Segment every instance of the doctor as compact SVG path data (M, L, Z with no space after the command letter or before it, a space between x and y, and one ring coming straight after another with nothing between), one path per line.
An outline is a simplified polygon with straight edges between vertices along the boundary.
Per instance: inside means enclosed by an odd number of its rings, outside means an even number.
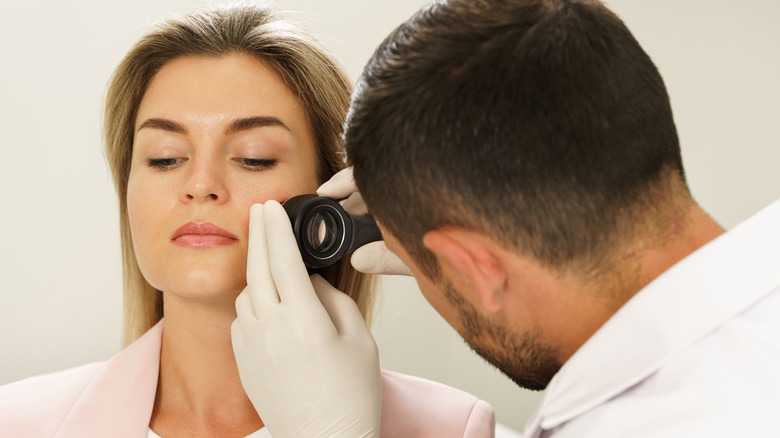
M780 423L780 201L727 232L696 204L687 186L669 100L659 72L622 22L601 3L591 0L519 0L510 2L453 0L433 4L408 20L389 36L372 57L357 86L344 134L359 193L347 199L351 209L367 207L381 226L387 247L410 269L427 300L475 350L522 387L546 392L525 430L526 437L766 436L778 433ZM251 378L256 370L239 364L246 391L289 398L319 384L317 380L290 379L286 386ZM352 264L367 272L399 272L398 260L374 243L356 252ZM306 407L311 422L358 411L364 399L340 395ZM350 169L320 188L320 194L343 198L355 190ZM282 356L258 343L237 345L261 358ZM290 350L305 351L306 335L289 340ZM266 204L257 214L277 215L279 204ZM270 338L276 327L245 327ZM281 268L273 281L290 284Z

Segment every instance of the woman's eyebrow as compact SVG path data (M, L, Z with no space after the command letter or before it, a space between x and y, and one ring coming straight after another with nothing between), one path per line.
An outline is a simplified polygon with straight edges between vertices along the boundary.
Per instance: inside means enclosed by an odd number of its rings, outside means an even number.
M254 117L242 118L234 120L227 128L225 132L226 135L241 131L264 127L281 127L290 132L290 129L279 119L272 116L256 116Z
M144 128L154 128L172 132L186 134L187 132L183 125L171 120L156 118L150 118L141 123L136 132L137 132Z
M290 130L280 119L270 116L257 116L253 117L235 119L225 130L226 135L241 131L262 127L269 127L274 126L281 127L290 132ZM188 130L181 124L171 120L159 118L150 118L141 123L136 132L144 128L153 128L171 132L186 134Z

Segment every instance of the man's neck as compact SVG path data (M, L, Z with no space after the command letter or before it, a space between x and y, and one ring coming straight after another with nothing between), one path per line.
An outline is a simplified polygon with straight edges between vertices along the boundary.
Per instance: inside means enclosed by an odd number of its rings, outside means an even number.
M683 259L725 232L725 229L718 224L697 205L691 201L686 210L667 230L667 234L658 240L640 241L625 250L616 253L609 273L591 282L573 281L570 285L573 291L564 302L572 309L570 321L557 331L564 334L559 345L560 357L563 363L572 355L609 319L627 302L648 284Z
M628 296L621 305L645 286L670 268L689 255L724 233L725 229L716 222L696 204L692 203L685 217L684 224L677 233L657 245L649 246L638 254L638 277L641 283L633 285L635 290L626 291Z

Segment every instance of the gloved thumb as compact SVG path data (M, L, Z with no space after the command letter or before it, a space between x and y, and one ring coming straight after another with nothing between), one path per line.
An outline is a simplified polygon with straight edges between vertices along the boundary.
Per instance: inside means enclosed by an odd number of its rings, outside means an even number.
M352 167L344 168L331 177L331 179L323 184L318 188L316 193L321 196L325 196L337 199L341 199L346 197L357 190L353 177Z
M351 262L354 268L361 272L371 274L400 275L412 276L412 273L406 265L393 253L387 247L384 241L376 241L362 246L353 253L351 258Z
M311 275L311 281L318 298L328 314L336 330L340 336L350 333L358 333L362 331L368 331L367 326L354 300L328 283L324 278L317 274Z

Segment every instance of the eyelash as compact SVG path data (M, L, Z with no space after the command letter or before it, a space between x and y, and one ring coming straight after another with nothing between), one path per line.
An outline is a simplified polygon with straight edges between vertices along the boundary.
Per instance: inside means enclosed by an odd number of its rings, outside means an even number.
M240 166L245 168L249 170L257 170L268 169L272 168L277 164L277 160L273 159L265 159L243 158L233 158Z
M242 167L248 170L256 170L269 169L273 167L277 164L277 160L273 159L234 158L233 160L239 164ZM171 170L178 166L182 162L186 160L183 158L161 158L157 159L148 159L148 166L154 168L164 171Z
M179 164L185 160L182 158L161 158L159 159L148 159L148 166L159 169L164 171L173 169Z

